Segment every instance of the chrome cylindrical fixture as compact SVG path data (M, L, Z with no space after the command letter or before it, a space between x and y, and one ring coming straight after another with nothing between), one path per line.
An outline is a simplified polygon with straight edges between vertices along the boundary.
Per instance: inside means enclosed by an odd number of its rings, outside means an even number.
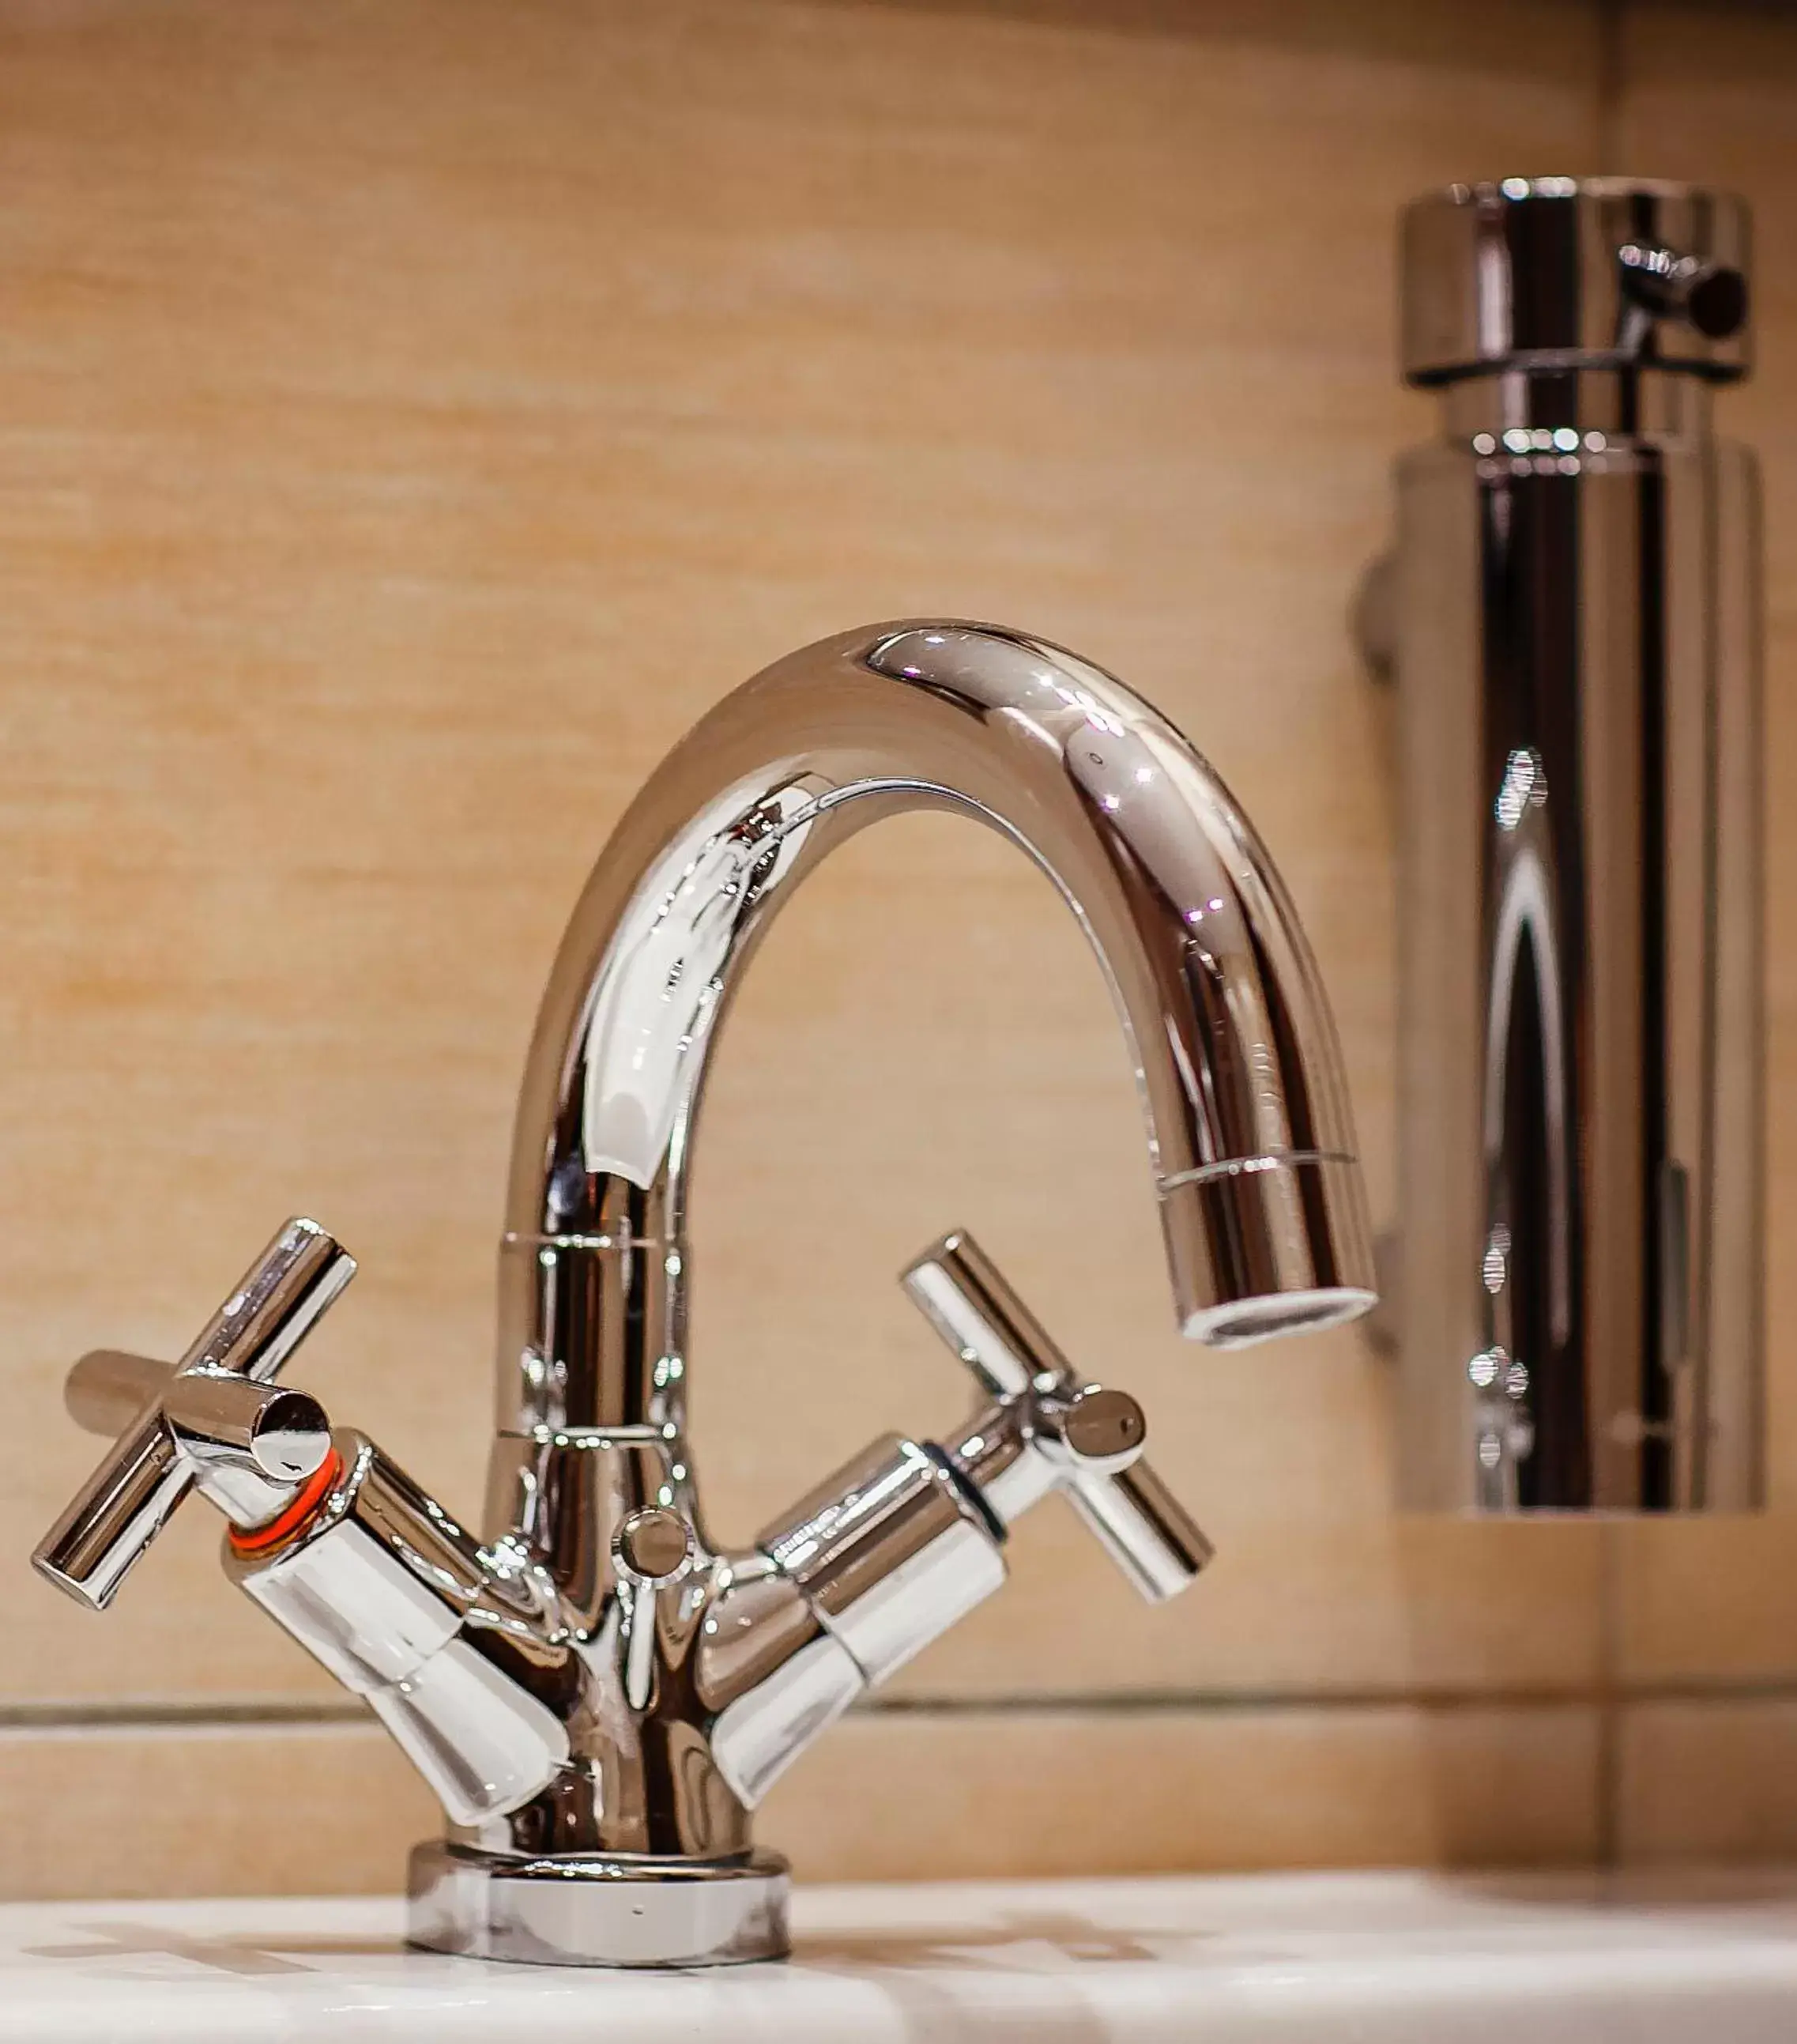
M1404 374L1441 394L1442 435L1401 461L1395 619L1401 791L1399 1301L1403 1502L1419 1508L1489 1511L1751 1508L1761 1497L1761 611L1757 471L1751 453L1712 434L1713 394L1747 370L1748 216L1740 202L1676 186L1619 180L1511 179L1429 196L1406 213L1403 264Z

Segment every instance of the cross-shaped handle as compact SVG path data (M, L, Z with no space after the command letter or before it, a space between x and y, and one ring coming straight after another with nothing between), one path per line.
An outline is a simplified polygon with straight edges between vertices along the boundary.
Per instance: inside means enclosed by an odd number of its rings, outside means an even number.
M71 1374L71 1404L83 1418L117 1401L127 1387L147 1396L117 1439L32 1557L38 1572L80 1602L102 1610L197 1481L213 1476L223 1488L232 1470L240 1470L263 1496L278 1506L283 1490L317 1471L330 1453L328 1426L314 1401L297 1392L265 1389L355 1272L355 1259L311 1220L290 1220L253 1265L178 1366L158 1384L156 1365L106 1354L84 1359Z
M946 1235L904 1271L900 1281L932 1326L997 1404L991 1426L977 1423L966 1454L951 1456L964 1477L979 1488L988 1511L1004 1524L1049 1489L1059 1489L1137 1591L1148 1601L1162 1601L1185 1588L1211 1557L1211 1545L1177 1499L1141 1458L1147 1428L1140 1405L1126 1393L1091 1382L1074 1368L985 1254L964 1230Z

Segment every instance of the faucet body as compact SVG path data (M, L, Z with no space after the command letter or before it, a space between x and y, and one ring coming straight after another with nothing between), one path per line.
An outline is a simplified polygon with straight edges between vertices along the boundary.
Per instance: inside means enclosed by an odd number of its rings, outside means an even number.
M1749 1508L1762 1495L1761 767L1757 477L1752 452L1712 433L1713 393L1746 372L1747 214L1740 201L1638 181L1549 179L1450 190L1409 209L1404 248L1405 372L1442 398L1442 434L1400 464L1396 593L1401 816L1400 1074L1401 1487L1411 1506L1472 1511Z
M970 1420L945 1443L884 1437L736 1551L706 1528L687 1431L688 1176L708 1055L741 970L774 912L815 863L854 831L897 810L943 807L996 828L1036 861L1081 921L1112 988L1138 1081L1177 1320L1186 1335L1224 1347L1336 1323L1371 1304L1370 1258L1339 1057L1314 964L1272 863L1221 782L1177 730L1115 679L1059 648L990 626L910 622L843 634L781 661L721 702L663 763L619 826L582 893L549 981L521 1091L500 1262L497 1431L482 1535L469 1533L360 1435L340 1431L309 1472L251 1492L237 1408L286 1354L228 1307L175 1374L90 1357L71 1380L77 1416L142 1444L174 1438L194 1481L232 1516L226 1564L246 1590L381 1715L440 1796L447 1834L413 1854L410 1936L435 1948L540 1961L680 1965L766 1956L785 1950L785 1863L753 1844L751 1814L774 1778L844 1709L1001 1585L1012 1523L1050 1491L1065 1496L1142 1594L1158 1600L1185 1586L1209 1555L1204 1538L1141 1458L1146 1422L1132 1398L1074 1370L970 1239L948 1235L905 1273L907 1289L977 1381ZM106 1466L39 1550L39 1567L85 1600L102 1604L167 1512L153 1457L132 1490ZM268 1258L324 1258L322 1231L293 1223ZM323 1442L286 1410L282 1441ZM288 1281L251 1274L237 1300Z

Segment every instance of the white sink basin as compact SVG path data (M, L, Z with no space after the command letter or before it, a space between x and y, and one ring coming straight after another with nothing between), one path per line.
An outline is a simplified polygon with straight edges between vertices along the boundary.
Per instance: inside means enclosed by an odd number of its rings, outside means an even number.
M323 2028L341 2040L550 2044L550 2040L731 2040L731 2044L1002 2039L1008 2044L1193 2038L1206 2044L1790 2044L1797 2035L1797 1875L1731 1873L1655 1879L1455 1877L1401 1873L800 1889L796 1898L797 1954L789 1964L682 1974L632 1974L507 1966L409 1952L399 1942L400 1905L390 1899L17 1905L0 1910L0 2039L65 2043L309 2038Z

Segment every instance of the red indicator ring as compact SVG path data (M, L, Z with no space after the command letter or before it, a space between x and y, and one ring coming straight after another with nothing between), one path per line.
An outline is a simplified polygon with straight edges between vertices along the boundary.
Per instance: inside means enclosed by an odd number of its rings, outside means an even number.
M286 1507L272 1520L257 1527L245 1529L232 1526L228 1535L233 1551L243 1556L260 1555L285 1543L306 1526L344 1473L342 1456L334 1451L328 1459L308 1479Z

